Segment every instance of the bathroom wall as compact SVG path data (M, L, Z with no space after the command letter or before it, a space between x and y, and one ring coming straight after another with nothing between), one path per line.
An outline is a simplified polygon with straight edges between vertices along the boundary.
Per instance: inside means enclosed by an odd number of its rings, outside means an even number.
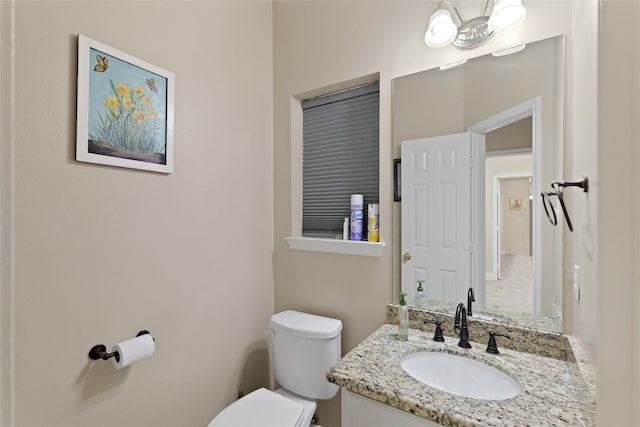
M532 117L527 117L511 124L495 130L486 134L486 151L522 149L520 150L530 150L532 146Z
M596 258L598 211L596 201L599 193L597 161L598 95L598 9L599 5L595 2L576 2L573 7L572 22L572 41L567 52L568 73L570 77L567 82L568 114L565 129L565 156L563 160L563 167L566 180L580 179L584 175L588 175L592 185L588 195L575 191L566 191L566 200L576 232L570 233L565 230L563 236L563 269L564 273L563 314L565 330L578 336L592 358L596 358L597 345L598 299L596 281ZM580 302L576 301L573 294L573 265L580 265L582 281Z
M576 153L574 167L575 174L583 173L579 159L596 165L596 175L592 182L595 193L587 198L587 210L582 214L594 215L597 221L594 242L577 235L574 242L576 264L587 259L596 261L596 326L598 389L598 425L640 425L640 417L637 410L640 401L640 314L639 308L640 274L639 230L638 223L640 198L638 188L640 181L637 170L640 153L638 142L640 134L639 116L640 82L640 31L637 24L640 18L640 5L636 2L602 1L599 10L597 81L597 138L592 151ZM593 311L581 312L582 319L593 317ZM589 144L595 136L582 134ZM584 195L575 195L578 200L584 200ZM592 217L587 216L587 224L591 224ZM595 253L591 250L595 242Z
M537 40L571 32L571 4L567 2L528 1L528 17L521 26L492 40L489 44L470 52L448 48L437 50L427 48L423 40L428 19L438 3L434 1L416 2L408 1L378 2L374 1L334 2L313 1L307 2L274 2L274 249L275 311L292 308L340 318L343 322L343 352L347 352L384 322L386 304L392 301L391 280L392 268L391 253L392 170L391 139L391 79L401 76L524 42ZM387 242L382 257L365 257L289 250L284 237L294 235L295 217L301 214L292 203L292 176L297 176L299 166L291 163L291 129L297 125L291 122L291 97L375 73L379 73L381 106L380 131L381 180L380 185L380 224L381 241ZM339 426L339 398L319 405L321 424ZM480 13L476 2L461 2L462 13L469 16Z
M513 255L522 255L531 256L530 245L531 201L529 200L530 190L529 178L519 178L517 179L506 179L502 180L501 191L501 208L502 212L501 233L501 251L506 254Z
M589 192L567 191L567 204L572 216L575 233L564 233L564 310L565 328L580 338L596 368L597 380L597 425L631 426L640 424L637 408L640 403L640 305L639 228L637 224L640 206L639 177L636 171L640 153L637 142L640 131L638 126L640 89L639 85L640 33L636 25L640 17L640 5L636 2L618 1L574 2L573 21L573 45L569 57L569 123L564 162L566 180L577 180L587 175L590 185ZM579 301L573 296L574 266L579 266Z
M2 287L3 369L14 364L15 370L2 370L3 392L15 386L15 426L203 426L236 397L239 386L248 391L266 383L267 356L264 330L273 311L272 46L272 2L97 2L20 1L2 2L2 150L3 264ZM75 162L76 62L78 32L175 73L175 172L169 175ZM87 353L95 343L111 344L133 337L140 329L149 329L156 339L156 355L117 372L110 361L88 362ZM2 425L13 425L3 399ZM11 21L15 24L14 52L10 51ZM13 360L7 360L6 344L13 341ZM13 313L13 330L5 321ZM16 69L11 86L10 63Z

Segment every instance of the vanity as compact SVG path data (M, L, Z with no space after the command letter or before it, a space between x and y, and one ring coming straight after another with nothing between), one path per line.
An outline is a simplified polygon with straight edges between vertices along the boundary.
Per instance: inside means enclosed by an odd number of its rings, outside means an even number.
M397 340L398 304L388 304L386 322L346 355L327 374L328 380L342 387L342 426L588 426L595 425L595 380L576 339L562 333L563 286L562 230L542 221L541 193L552 182L562 178L565 51L563 35L528 44L520 54L498 57L487 55L471 59L462 66L438 68L392 79L392 154L394 161L394 201L392 215L393 296L406 295L406 302L428 308L409 307L409 341ZM447 380L441 388L421 374L458 372L455 357L478 364L515 382L516 393L496 396L484 389L473 398L457 392ZM462 300L473 315L467 318L469 349L458 346L460 339L454 328L454 312ZM481 375L472 369L461 377L461 384L477 381ZM434 341L435 324L423 322L440 322L445 341ZM450 364L433 370L433 353ZM486 352L491 335L497 341L498 354ZM522 219L521 228L507 226L509 219ZM494 388L493 378L482 384ZM405 361L416 356L411 367Z
M408 426L442 425L455 426L537 425L560 426L586 426L595 424L595 382L576 343L568 336L490 321L469 319L468 324L472 349L458 347L458 337L452 332L453 317L446 313L416 309L410 309L410 332L408 341L399 341L396 337L397 305L390 304L387 308L387 322L341 359L327 374L328 380L342 387L342 427L366 425L377 426L399 425ZM401 363L405 356L419 352L435 352L459 356L476 361L502 372L516 381L521 389L516 396L500 400L466 397L441 390L417 380L404 370ZM486 352L490 331L508 334L512 339L498 338L499 355ZM433 341L435 324L424 324L424 319L441 321L445 342Z

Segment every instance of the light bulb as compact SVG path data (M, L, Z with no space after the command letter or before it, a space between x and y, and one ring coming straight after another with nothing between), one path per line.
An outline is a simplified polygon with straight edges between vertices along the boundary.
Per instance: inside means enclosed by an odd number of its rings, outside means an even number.
M450 43L455 37L457 33L457 26L453 23L451 15L449 11L444 9L439 9L434 12L429 21L429 26L425 35L425 43L429 46L435 48L443 47Z
M488 22L490 28L495 31L501 31L515 27L525 19L526 15L526 10L520 0L496 0L493 10Z

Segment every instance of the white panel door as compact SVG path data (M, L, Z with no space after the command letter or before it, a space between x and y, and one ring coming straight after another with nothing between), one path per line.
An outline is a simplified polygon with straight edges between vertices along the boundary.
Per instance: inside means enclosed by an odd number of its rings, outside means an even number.
M413 303L418 280L425 280L427 301L466 302L467 292L471 284L471 133L463 133L438 137L403 141L401 146L402 218L402 291L407 293L409 305Z

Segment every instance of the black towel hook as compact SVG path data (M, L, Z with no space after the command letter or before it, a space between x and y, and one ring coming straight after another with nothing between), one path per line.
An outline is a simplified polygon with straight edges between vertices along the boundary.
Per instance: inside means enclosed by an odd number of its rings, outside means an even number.
M566 182L560 182L554 181L550 186L558 191L558 187L578 187L583 189L583 192L588 192L589 188L589 184L588 179L585 175L582 180L573 182L564 181Z
M569 231L573 232L573 226L568 212L565 205L563 195L563 188L570 187L578 187L583 189L583 192L588 192L589 186L588 178L585 176L582 180L573 182L566 181L562 182L555 181L550 184L554 191L550 192L542 192L541 195L544 209L548 218L552 225L557 225L558 219L555 210L551 201L551 196L557 196L559 200Z

